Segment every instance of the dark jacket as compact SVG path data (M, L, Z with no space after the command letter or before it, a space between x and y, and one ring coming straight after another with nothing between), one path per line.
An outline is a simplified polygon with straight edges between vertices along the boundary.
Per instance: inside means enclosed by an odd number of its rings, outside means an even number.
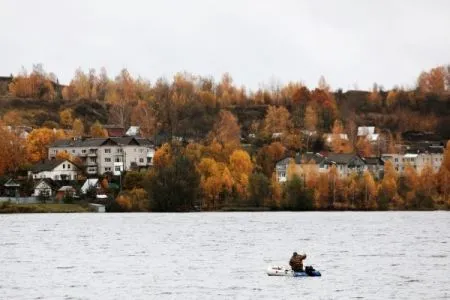
M303 271L303 260L306 259L306 255L293 255L290 260L289 264L291 267L293 271L297 272L299 271Z

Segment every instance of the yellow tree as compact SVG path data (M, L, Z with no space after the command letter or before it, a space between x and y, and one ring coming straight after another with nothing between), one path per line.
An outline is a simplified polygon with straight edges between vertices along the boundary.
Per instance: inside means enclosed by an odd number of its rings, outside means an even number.
M153 160L153 164L155 168L157 168L161 169L166 167L170 165L173 159L172 154L172 148L169 143L165 143L155 152Z
M107 137L107 133L102 124L97 120L96 122L91 125L90 130L90 136L96 138Z
M0 158L0 177L7 173L14 173L18 170L21 165L25 163L25 155L26 157L24 141L15 134L9 130L0 122L0 137L1 135L0 144L0 153L2 154Z
M60 119L60 124L61 124L63 128L69 128L71 125L72 127L73 121L72 110L70 109L64 109L59 113Z
M377 84L375 83L374 82L373 87L371 92L368 96L368 100L369 104L375 107L379 107L381 106L382 98L379 92L379 88Z
M425 72L421 73L418 79L418 87L422 92L426 92L441 93L445 91L446 69L442 66L440 66L435 68L431 69L429 73Z
M437 175L437 177L439 185L439 190L441 194L442 199L441 197L443 203L446 203L449 207L450 205L450 141L448 141L445 149L444 154L443 160L441 166Z
M354 209L357 202L357 197L359 193L358 187L357 176L354 172L348 179L349 179L349 183L347 187L347 193L349 200L349 207L350 209Z
M253 169L253 165L249 155L246 151L240 150L236 150L230 155L229 168L232 176L238 193L242 199L247 199L247 192L248 180L251 173Z
M31 163L35 163L48 157L48 151L47 147L57 139L65 137L60 131L55 131L51 129L45 128L38 128L40 129L35 129L29 134L27 138L26 145L27 158Z
M337 119L334 122L332 130L331 141L331 147L333 152L338 153L349 153L353 151L352 147L350 143L347 138L346 140L344 137L344 127L341 121Z
M111 84L106 95L106 100L110 106L109 114L109 118L111 122L119 125L125 127L129 125L130 118L132 109L132 103L137 100L136 87L136 82L126 69L123 69L120 73L116 78L114 84Z
M371 173L367 170L364 173L363 177L364 191L364 204L365 208L372 209L377 209L377 204L376 200L377 194L377 186L374 179L373 178Z
M66 151L59 151L56 155L56 159L65 160L72 160L72 158L71 154L70 154Z
M7 125L14 126L23 125L23 119L20 112L16 110L9 110L8 112L3 115L3 123Z
M214 159L208 158L203 158L200 162L197 167L201 176L200 184L206 201L203 206L206 208L210 208L215 209L220 200L220 194L226 192L230 195L233 183L230 172L226 166L222 163L217 163Z
M79 119L78 118L73 121L72 128L74 135L80 137L84 135L84 126L83 122Z
M202 206L206 208L210 208L215 209L218 201L219 194L221 191L219 169L217 164L215 160L210 158L204 158L199 162L198 168L201 178L200 184L205 200Z
M360 137L357 142L356 147L358 151L358 154L362 156L363 157L369 157L373 155L373 151L372 146L366 137Z
M221 110L219 114L219 119L214 125L212 130L209 134L210 141L215 139L223 145L229 144L234 145L239 145L240 141L240 127L238 123L237 118L230 112L225 110Z
M276 177L275 173L273 173L271 177L271 199L272 203L268 206L272 206L274 208L279 208L281 207L282 195L283 197L282 192L283 194L282 188Z
M271 136L274 133L281 133L283 134L288 132L293 126L290 114L288 110L284 107L269 106L267 112L264 122L263 132L267 135Z
M324 209L329 207L329 194L330 196L329 184L328 173L321 173L318 178L316 189L314 191L315 195L315 203L314 207L321 208L319 209Z
M407 188L405 197L406 203L406 205L410 208L419 206L418 205L417 200L417 196L416 194L419 183L419 179L416 171L412 166L408 164L405 168L404 173L404 181L406 188Z
M423 197L423 200L427 201L429 203L422 203L428 206L427 204L431 204L435 194L437 185L436 182L436 178L433 174L433 168L431 164L426 164L423 168L420 173L419 180L419 186L418 190L419 192L421 197Z
M386 104L388 108L394 107L397 102L398 96L398 91L396 90L390 90L388 94L386 100Z
M392 162L389 160L385 162L384 169L384 176L381 182L379 190L379 204L380 208L387 209L389 205L393 205L395 207L399 207L399 203L397 201L398 197L397 190L397 173Z
M140 100L137 105L133 109L131 117L132 124L140 126L140 132L141 136L145 137L149 137L153 136L156 132L156 117L154 112L146 101Z

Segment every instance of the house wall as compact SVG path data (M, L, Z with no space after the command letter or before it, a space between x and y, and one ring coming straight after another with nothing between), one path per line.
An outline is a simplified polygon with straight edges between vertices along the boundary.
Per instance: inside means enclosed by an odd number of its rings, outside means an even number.
M62 180L62 176L67 178L67 180L76 180L78 171L75 165L67 161L66 161L64 162L63 162L52 170L50 171L45 171L37 173L32 174L33 179L40 179L49 178L55 180Z
M427 164L431 165L434 173L438 172L441 166L443 159L443 153L432 153L430 154L426 153L422 153L414 156L406 154L407 155L399 154L384 154L383 157L384 161L390 160L393 164L395 169L402 175L405 169L408 164L414 168L419 174Z
M306 179L308 176L308 174L313 173L311 172L320 173L325 171L327 171L321 168L320 168L319 164L313 164L307 163L309 164L295 164L295 169L294 167L293 173L297 175L301 178L305 177ZM291 179L292 175L288 173L289 163L284 163L282 164L277 164L276 167L276 175L278 182L285 182Z

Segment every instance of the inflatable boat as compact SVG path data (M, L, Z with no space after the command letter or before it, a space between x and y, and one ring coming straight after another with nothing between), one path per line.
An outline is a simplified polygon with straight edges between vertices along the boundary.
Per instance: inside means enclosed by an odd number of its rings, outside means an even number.
M321 273L313 268L312 266L307 266L304 271L300 272L294 272L290 267L282 266L269 266L267 270L267 274L270 276L278 276L299 277L316 277L321 276Z

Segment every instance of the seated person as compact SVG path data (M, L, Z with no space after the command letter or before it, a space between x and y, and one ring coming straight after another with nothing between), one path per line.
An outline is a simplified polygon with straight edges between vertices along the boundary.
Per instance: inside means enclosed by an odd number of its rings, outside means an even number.
M306 254L302 255L298 255L297 252L294 252L293 255L290 260L289 264L294 272L302 272L303 270L303 260L307 258Z

